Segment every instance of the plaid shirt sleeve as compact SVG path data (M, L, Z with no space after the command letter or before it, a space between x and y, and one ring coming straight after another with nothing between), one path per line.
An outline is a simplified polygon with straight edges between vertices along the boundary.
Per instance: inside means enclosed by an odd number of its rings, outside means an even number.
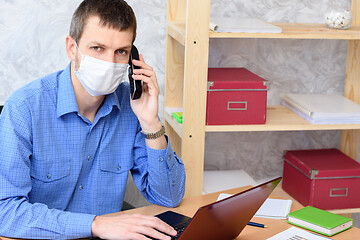
M135 166L132 170L132 175L135 183L143 195L149 202L168 207L176 207L180 202L184 194L185 184L185 171L183 163L181 160L172 149L167 136L165 136L168 143L167 149L162 150L158 150L147 147L143 138L139 130L135 140Z

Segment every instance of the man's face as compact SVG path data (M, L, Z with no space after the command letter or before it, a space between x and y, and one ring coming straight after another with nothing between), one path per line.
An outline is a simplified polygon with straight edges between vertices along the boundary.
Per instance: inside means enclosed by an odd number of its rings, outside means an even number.
M124 31L120 31L112 28L101 26L99 17L94 16L89 18L83 30L82 36L77 44L80 50L81 54L96 58L102 60L115 63L128 63L129 57L131 50L133 37L133 33L132 29L128 29ZM75 69L79 69L79 64L81 61L81 56L78 51L75 50L76 56L76 64Z

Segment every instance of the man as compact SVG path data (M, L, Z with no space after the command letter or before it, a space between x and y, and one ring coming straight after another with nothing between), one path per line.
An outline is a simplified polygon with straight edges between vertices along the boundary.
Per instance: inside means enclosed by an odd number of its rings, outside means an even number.
M136 20L132 9L122 0L84 0L75 12L71 23L70 34L66 39L66 50L71 62L66 69L37 80L18 90L7 100L0 118L0 236L20 238L37 238L55 239L92 237L99 237L105 239L149 239L145 236L157 239L170 239L164 234L175 235L176 231L156 217L137 215L124 215L113 217L106 217L101 215L121 210L129 169L137 186L146 199L153 203L171 207L177 206L181 200L184 192L185 176L183 164L173 151L164 133L162 125L158 118L158 101L159 89L155 73L151 67L145 63L141 54L139 61L133 60L133 64L141 68L134 71L133 79L143 81L143 92L140 99L130 100L129 83L121 83L126 79L129 56L136 34Z

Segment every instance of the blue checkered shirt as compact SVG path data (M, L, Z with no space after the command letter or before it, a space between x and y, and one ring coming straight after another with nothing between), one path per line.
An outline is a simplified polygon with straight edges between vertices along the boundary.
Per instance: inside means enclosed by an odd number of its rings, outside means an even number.
M7 100L0 118L0 236L20 238L43 238L50 239L81 238L91 236L91 227L94 216L121 211L129 171L131 172L135 183L143 195L149 202L170 207L177 206L183 197L185 184L185 176L183 164L173 151L170 145L164 150L157 150L147 147L138 121L130 106L129 93L129 85L123 82L114 93L106 96L93 124L79 113L71 81L69 64L66 69L37 80L18 90Z

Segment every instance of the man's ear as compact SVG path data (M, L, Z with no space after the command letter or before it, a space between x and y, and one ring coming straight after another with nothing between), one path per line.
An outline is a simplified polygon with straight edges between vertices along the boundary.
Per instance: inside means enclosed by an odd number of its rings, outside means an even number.
M75 54L76 48L75 41L71 36L67 36L66 39L66 51L68 56L71 61L75 61Z

